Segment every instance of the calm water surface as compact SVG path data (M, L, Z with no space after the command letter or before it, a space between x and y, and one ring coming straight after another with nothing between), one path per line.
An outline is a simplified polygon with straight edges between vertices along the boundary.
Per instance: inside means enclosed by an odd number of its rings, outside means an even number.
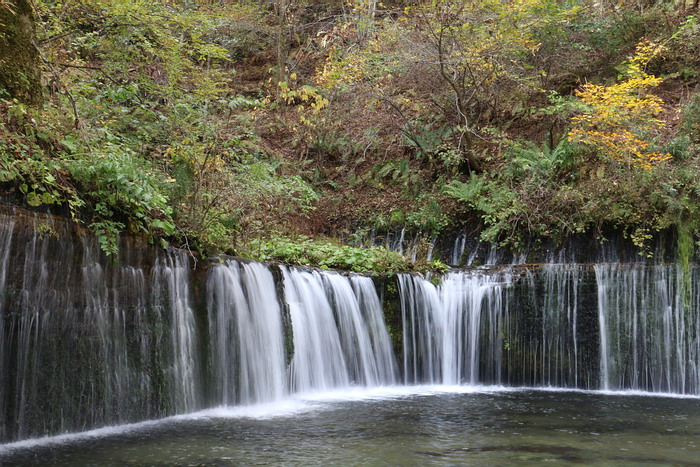
M216 409L187 416L79 434L0 446L0 465L124 466L195 465L217 466L282 465L324 466L381 465L533 465L543 463L601 465L700 465L700 400L696 398L652 397L646 395L534 390L457 388L394 388L318 395L292 399L276 404L247 408Z

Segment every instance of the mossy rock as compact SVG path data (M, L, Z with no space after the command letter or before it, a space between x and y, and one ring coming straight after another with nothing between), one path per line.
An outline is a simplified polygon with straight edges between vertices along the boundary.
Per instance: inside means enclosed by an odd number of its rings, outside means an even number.
M0 4L0 96L3 90L9 95L5 97L15 98L28 105L37 106L43 102L40 70L39 69L39 54L34 44L35 32L34 15L30 3L26 0L9 0L9 6Z

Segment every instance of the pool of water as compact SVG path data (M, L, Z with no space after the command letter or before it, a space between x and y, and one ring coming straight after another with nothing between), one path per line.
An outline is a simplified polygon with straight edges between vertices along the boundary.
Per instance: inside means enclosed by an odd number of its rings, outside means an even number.
M541 463L603 465L655 464L700 465L700 398L652 396L643 394L466 387L414 387L410 388L385 388L310 395L287 399L278 403L249 407L219 408L180 417L88 432L0 445L0 465L123 466L187 465L302 465L306 466L401 465L532 465Z

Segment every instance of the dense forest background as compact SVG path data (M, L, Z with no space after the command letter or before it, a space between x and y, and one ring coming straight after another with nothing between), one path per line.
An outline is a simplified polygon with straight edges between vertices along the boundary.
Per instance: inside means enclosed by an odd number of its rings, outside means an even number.
M573 234L618 229L643 249L658 231L676 229L685 240L697 238L700 228L700 33L697 0L385 0L315 0L223 1L189 0L0 0L0 180L5 199L33 206L54 206L94 231L107 255L115 255L120 232L140 232L165 245L169 243L205 253L224 252L243 256L357 270L392 270L412 267L403 255L381 248L367 248L372 237L401 229L428 242L440 235L465 229L487 241L517 249L527 240L560 241Z

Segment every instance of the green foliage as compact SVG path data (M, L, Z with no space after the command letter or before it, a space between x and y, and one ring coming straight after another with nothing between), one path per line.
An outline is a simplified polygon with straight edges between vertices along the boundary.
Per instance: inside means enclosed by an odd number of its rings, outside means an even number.
M16 183L20 193L24 195L28 205L35 207L45 204L64 204L76 220L84 220L96 234L105 253L111 256L116 254L116 236L127 228L134 232L171 235L175 227L170 215L171 211L163 184L164 175L126 147L107 141L98 149L89 148L81 141L70 135L66 135L61 142L56 141L49 128L34 124L23 132L5 132L0 139L0 173L2 180ZM30 112L13 103L5 103L5 121L10 126L20 126L27 119L33 119Z
M118 252L118 235L124 230L125 226L123 223L110 220L102 220L100 221L89 223L89 228L93 231L99 242L102 250L106 255L115 258Z
M250 46L235 45L236 30L253 35L265 35L264 17L254 4L232 5L223 9L198 7L162 2L84 0L71 4L38 3L47 55L52 62L52 74L69 93L69 100L57 95L42 114L24 115L28 111L22 105L9 105L7 115L22 132L12 133L0 143L3 150L0 171L3 180L16 183L31 206L50 203L68 204L74 217L91 226L108 256L116 253L117 235L125 231L172 236L201 249L230 250L234 233L246 225L236 217L261 202L281 203L290 211L308 211L317 195L298 175L280 176L280 163L250 157L256 138L243 131L226 139L213 135L221 126L214 118L233 112L258 108L260 100L243 96L225 97L225 72L229 66L229 50L236 49L236 55L248 56ZM46 124L24 123L34 117ZM72 124L82 127L77 132L67 127ZM74 115L74 123L64 116ZM237 27L242 20L247 28Z
M505 155L506 165L503 170L502 176L515 180L535 179L540 183L550 183L557 177L573 168L576 161L577 150L568 140L562 140L552 149L546 144L539 146L533 142L527 141L514 144L509 148Z
M416 173L411 171L409 159L405 158L394 160L390 160L376 165L373 169L373 175L372 177L375 183L381 183L382 180L388 180L394 183L403 183L405 184L416 181Z
M694 94L683 110L681 125L681 133L696 145L700 145L700 94Z
M287 212L308 213L314 209L314 203L320 198L315 190L300 175L279 175L281 164L277 162L255 160L247 162L239 162L233 165L233 183L238 183L240 188L237 192L239 196L245 199L247 203L256 205L272 199L283 201L280 207L282 211Z
M382 247L377 247L366 249L340 245L331 241L320 241L311 239L307 237L301 237L294 240L279 238L267 241L258 240L251 242L250 247L254 249L251 253L252 258L262 261L276 260L291 264L312 265L324 268L332 268L360 272L388 272L408 270L410 266L407 260L400 254Z
M236 237L244 236L249 238L279 227L275 220L280 220L291 214L305 215L313 209L319 195L301 176L281 174L284 164L257 152L255 135L244 133L223 141L212 135L209 140L201 141L186 139L170 146L165 152L175 178L172 190L176 220L182 231L191 237L199 239L202 247L222 251L230 250L236 243Z
M508 187L500 184L495 180L491 180L485 175L480 176L472 175L468 182L453 181L445 187L446 193L466 203L473 209L479 212L486 228L481 233L481 240L497 244L502 234L512 229L512 217L519 215L523 210L515 192Z
M664 56L663 70L668 73L671 77L677 77L689 83L697 83L700 79L700 71L698 67L700 64L700 59L695 51L700 47L700 22L696 16L691 15L684 18L680 18L679 22L671 23L672 27L678 26L671 36L672 40L668 41L668 46Z
M675 159L681 160L681 161L689 159L693 153L697 153L697 146L692 144L690 135L686 134L680 134L671 139L662 146L660 150L671 155Z
M404 225L408 227L412 230L425 233L432 237L437 237L444 229L448 225L449 221L442 208L440 203L430 195L421 195L416 201L417 203L416 210L408 212L406 216Z
M456 131L456 129L447 124L439 124L423 122L419 120L414 120L406 124L404 130L404 134L409 145L415 148L417 157L430 157L444 152L445 145Z
M342 161L352 161L353 159L361 156L365 147L361 142L355 141L348 136L339 133L334 129L329 128L324 131L320 131L316 137L309 143L309 152L321 155L324 157L334 157Z
M586 38L585 43L581 46L587 48L589 53L599 51L608 54L616 53L630 44L636 42L644 32L644 17L634 9L626 9L617 14L599 14L583 7L570 24L571 29L576 33Z
M92 220L89 225L96 233L105 252L110 256L116 253L116 236L128 226L129 231L151 234L172 235L176 227L171 216L172 212L166 192L165 174L160 173L125 147L107 143L100 150L92 152L88 157L78 157L66 161L66 168L79 188L82 197L92 212Z
M11 102L0 100L0 181L13 183L24 197L27 204L34 207L44 204L55 204L68 203L73 211L82 207L84 203L71 186L61 182L61 172L64 168L62 161L54 159L50 156L51 147L51 138L36 123L34 116L38 113L15 101Z

